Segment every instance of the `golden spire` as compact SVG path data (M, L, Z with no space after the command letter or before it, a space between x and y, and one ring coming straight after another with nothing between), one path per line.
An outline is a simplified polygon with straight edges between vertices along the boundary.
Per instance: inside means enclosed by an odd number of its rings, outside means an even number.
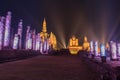
M84 42L88 42L87 39L86 35L85 37L84 35Z
M46 25L46 21L44 17L43 26L42 32L47 32Z

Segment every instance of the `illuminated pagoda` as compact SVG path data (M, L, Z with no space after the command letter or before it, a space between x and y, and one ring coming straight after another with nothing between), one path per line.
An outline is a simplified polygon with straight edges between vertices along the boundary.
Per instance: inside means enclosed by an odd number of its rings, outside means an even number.
M71 54L77 54L79 50L82 50L82 46L79 46L78 41L78 39L74 36L73 35L71 39L70 37L69 43L69 47L68 47Z
M49 35L47 32L47 27L45 17L44 19L42 28L42 32L40 32L40 39L41 37L40 47L42 47L41 50L42 52L40 53L46 54L47 54L47 53L49 49L50 48L55 49L57 46L56 38L55 34L52 33L52 31Z
M43 42L46 38L49 38L49 34L47 32L46 22L45 18L44 18L42 30L42 32L40 32L40 36L42 39Z

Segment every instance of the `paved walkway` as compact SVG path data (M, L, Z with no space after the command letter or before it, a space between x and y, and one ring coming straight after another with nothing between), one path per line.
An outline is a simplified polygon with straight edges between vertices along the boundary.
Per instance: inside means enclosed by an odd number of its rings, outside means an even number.
M95 74L87 67L78 56L44 56L40 55L40 56L35 57L24 60L22 60L0 64L0 80L94 80L93 78Z

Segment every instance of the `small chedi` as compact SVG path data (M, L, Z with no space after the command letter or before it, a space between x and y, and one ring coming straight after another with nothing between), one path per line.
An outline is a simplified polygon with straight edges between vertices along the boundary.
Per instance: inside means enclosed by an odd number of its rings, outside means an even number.
M74 36L73 35L71 39L70 37L69 44L68 48L71 54L77 54L79 52L77 51L84 50L88 50L86 51L90 50L90 46L88 40L87 42L87 37L85 35L84 40L84 41L82 46L79 45L78 39Z

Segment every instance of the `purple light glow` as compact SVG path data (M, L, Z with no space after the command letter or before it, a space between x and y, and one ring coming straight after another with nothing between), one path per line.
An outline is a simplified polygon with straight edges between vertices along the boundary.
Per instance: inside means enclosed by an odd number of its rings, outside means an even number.
M18 33L17 33L19 36L19 49L21 49L22 45L22 41L21 43L22 39L22 31L23 23L21 19L20 22L18 24Z
M120 43L118 43L117 46L117 53L119 57L120 55Z
M40 35L38 35L40 34L36 35L36 50L40 50Z
M94 48L95 56L99 56L98 51L98 42L96 41L94 45Z
M28 41L30 37L29 36L30 30L30 26L27 26L26 37L26 43L25 48L28 49Z
M117 55L116 51L117 53L116 43L112 41L110 42L111 52L111 58L113 59L117 59Z
M40 45L40 51L42 54L43 50L43 44L41 40Z
M5 29L4 40L4 47L9 47L9 43L10 39L9 41L10 37L10 30L11 18L11 12L8 12L7 16L6 17Z
M18 44L19 38L17 34L15 34L13 44L13 49L18 49Z
M95 54L93 52L93 41L91 41L90 44L90 50L91 54Z
M47 50L47 39L44 40L44 44L43 47L44 45L44 50L43 50L46 54Z
M32 35L32 44L33 50L36 50L36 32L37 31L33 30Z
M32 41L31 37L28 41L28 45L27 43L28 46L28 49L32 49Z
M0 51L2 49L3 43L3 38L4 26L4 17L1 17L0 24Z

